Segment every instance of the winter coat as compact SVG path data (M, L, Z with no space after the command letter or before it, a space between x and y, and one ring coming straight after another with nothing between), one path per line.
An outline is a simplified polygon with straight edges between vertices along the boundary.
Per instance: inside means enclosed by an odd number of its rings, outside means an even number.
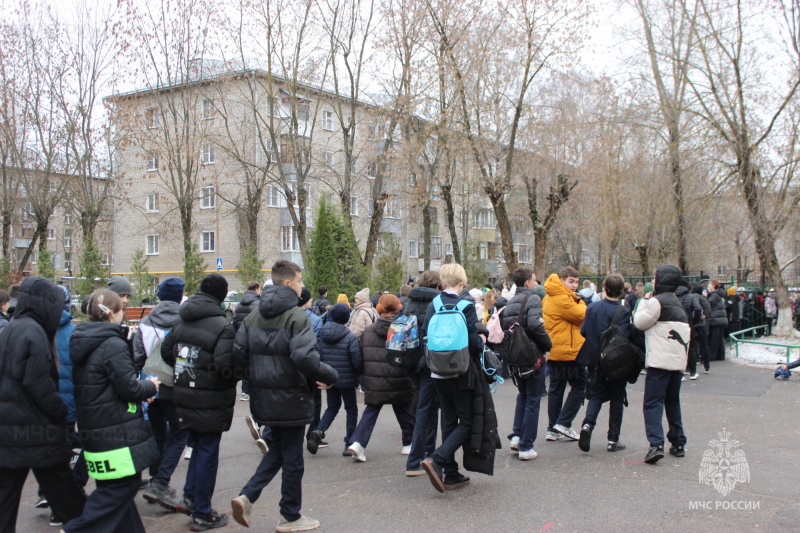
M691 329L694 329L696 324L700 321L700 317L703 316L704 311L697 294L690 292L688 288L684 286L679 286L675 291L676 297L680 300L686 314Z
M703 287L699 284L695 284L692 289L692 292L698 296L698 300L703 310L704 319L697 323L696 327L702 327L707 328L709 324L712 314L712 310L707 298L703 293Z
M543 354L550 351L553 346L550 338L544 326L544 321L542 317L542 302L533 289L522 286L518 288L515 295L505 307L501 317L502 330L506 331L515 323L520 319L522 302L529 296L526 305L527 312L526 319L526 323L522 325L529 338L534 342Z
M333 389L351 389L358 386L358 377L363 371L363 357L360 343L353 333L344 325L331 321L322 326L319 334L318 347L321 361L331 366L338 373L338 379Z
M409 300L401 312L405 315L412 315L416 316L420 327L424 324L427 314L428 308L433 299L441 293L439 290L427 287L415 287L410 290L408 296Z
M349 328L356 336L360 341L362 335L366 328L374 323L378 318L378 314L371 302L362 302L356 306L351 316L348 326Z
M743 309L744 300L741 295L737 294L729 295L723 295L723 300L725 303L725 308L729 322L736 322L744 319L744 314Z
M728 316L726 310L726 300L727 296L724 290L718 288L718 290L710 293L708 297L708 301L711 307L711 312L712 312L709 323L710 327L726 327L728 324Z
M9 315L1 311L0 312L0 333L2 333L8 325L9 323Z
M249 378L251 414L259 424L271 426L302 426L314 420L314 396L318 381L328 384L336 383L338 376L334 369L321 361L317 348L317 340L308 317L297 305L297 294L291 287L284 285L264 287L257 312L247 316L237 334L233 349L233 361L238 374Z
M260 297L255 291L247 290L243 294L235 309L233 320L234 330L238 331L243 321L251 312L257 308Z
M584 301L588 305L595 302L600 301L600 296L590 287L580 289L577 293Z
M632 312L636 305L636 301L640 298L635 290L629 292L624 298L624 303L628 310Z
M496 450L502 447L498 432L498 425L496 413L488 383L481 375L482 371L477 364L471 364L467 375L471 376L471 380L474 384L472 399L473 403L472 424L470 438L462 446L464 468L469 471L482 473L488 475L493 475Z
M239 378L233 371L231 357L234 335L233 325L227 320L219 300L206 293L200 292L191 296L179 308L179 320L162 344L161 351L164 362L174 369L174 396L179 427L199 433L217 433L226 431L231 427L236 397L236 384Z
M619 307L623 307L618 323L620 330L630 338L632 332L630 327L631 313L619 300L602 299L598 302L594 302L587 307L586 314L580 329L581 335L586 339L576 359L576 363L592 368L597 367L600 357L600 338L602 333L609 328Z
M681 270L673 265L662 265L657 268L655 280L655 296L642 299L634 312L633 323L636 328L645 332L646 350L646 366L668 370L685 370L687 362L690 338L690 329L686 313L680 301L674 293L681 281Z
M549 359L553 361L574 361L577 357L585 338L580 333L580 328L586 312L586 305L577 294L569 290L561 281L557 273L553 273L549 276L544 285L547 295L543 302L542 307L545 327L553 344Z
M166 340L166 336L180 320L179 312L180 304L169 300L165 300L158 303L152 310L149 315L142 319L133 338L134 366L140 373L159 338ZM174 387L168 386L163 383L159 386L159 400L174 400Z
M18 468L45 467L68 463L72 454L68 439L69 432L66 423L68 409L58 392L58 372L51 344L56 334L63 306L63 293L51 282L36 275L25 279L21 286L14 318L0 337L0 437L0 468Z
M774 296L768 295L765 300L765 313L768 318L775 318L777 315L777 304Z
M72 360L78 423L89 474L96 479L116 479L133 475L147 468L160 457L150 424L143 417L142 402L156 395L156 385L148 380L140 380L134 367L129 346L125 339L121 326L108 322L86 322L76 327L70 340L70 356Z
M480 357L483 351L484 344L478 332L478 321L474 305L469 305L464 310L464 315L467 323L468 339L468 344L471 356L476 363L479 363ZM421 340L427 337L428 324L436 311L432 302L428 307L425 313L425 319L421 326L420 332ZM461 298L451 293L446 292L442 292L441 297L443 305L448 306L453 306L457 305ZM470 372L458 377L459 380L458 389L473 389L473 384L469 378Z
M386 345L387 334L394 317L381 317L364 331L361 341L363 357L363 384L365 392L365 403L369 405L397 404L411 402L413 395L412 381L407 370L390 364L386 359L387 350Z
M304 312L308 317L312 324L312 328L316 336L318 337L323 324L323 320L309 309L303 309Z
M331 302L325 297L321 297L313 302L311 310L318 316L324 315L331 306Z
M67 422L71 424L76 421L76 411L73 382L73 366L70 356L70 337L76 326L72 322L73 316L66 311L62 310L60 322L56 338L56 349L58 353L59 363L59 392L68 409Z

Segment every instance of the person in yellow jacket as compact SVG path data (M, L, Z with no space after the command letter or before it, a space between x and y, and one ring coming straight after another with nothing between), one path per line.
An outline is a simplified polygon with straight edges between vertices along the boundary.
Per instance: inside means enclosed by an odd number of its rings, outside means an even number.
M548 413L549 421L546 439L551 442L565 437L575 441L579 440L579 434L570 427L583 402L587 379L587 368L575 361L585 339L579 331L586 312L586 305L575 291L578 287L579 273L575 268L569 266L562 269L558 274L552 273L543 285L547 295L543 302L543 312L544 324L553 344L547 364L550 378L548 397ZM565 402L564 395L567 383L571 386Z

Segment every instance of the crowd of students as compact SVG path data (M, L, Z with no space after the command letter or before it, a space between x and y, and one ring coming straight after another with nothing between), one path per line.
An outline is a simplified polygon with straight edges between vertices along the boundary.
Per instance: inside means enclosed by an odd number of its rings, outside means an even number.
M314 454L327 447L326 437L343 403L346 413L343 455L364 463L370 438L383 407L391 406L401 430L406 477L427 476L437 492L455 490L471 483L464 470L492 475L496 451L502 446L485 364L486 348L502 354L506 344L495 335L520 326L546 363L540 367L496 369L513 378L517 391L513 425L507 437L510 450L522 461L535 460L541 398L548 396L547 441L578 441L579 449L588 453L601 405L610 403L607 452L625 450L620 436L627 382L609 379L600 363L604 335L614 323L645 355L626 381L635 381L646 366L643 410L649 449L643 461L652 465L663 458L667 440L672 456L684 457L686 441L680 412L680 388L686 372L695 378L694 364L701 359L706 369L714 349L701 356L706 325L713 344L717 288L712 280L707 301L702 288L688 289L677 266L662 265L639 298L616 273L604 279L601 296L591 287L576 293L580 275L572 266L550 275L541 286L531 268L518 268L507 282L470 292L465 269L454 262L424 273L396 294L382 294L374 303L367 288L356 293L352 310L346 294L331 303L323 286L313 304L297 264L283 260L274 263L267 284L250 283L230 323L222 306L229 284L219 273L205 276L198 292L185 299L183 280L169 277L158 286L159 303L131 335L122 324L131 286L118 276L84 300L85 323L71 325L69 292L40 277L29 277L20 285L13 317L0 335L0 456L0 531L14 531L22 489L30 469L35 473L43 497L63 531L145 531L134 502L140 488L145 500L191 516L190 530L201 531L226 526L229 517L212 507L222 435L231 428L239 380L250 411L246 422L264 457L231 505L232 518L249 528L252 509L266 486L282 470L278 533L318 528L319 520L302 515L303 448ZM444 312L462 317L466 365L452 372L429 364L428 340L442 334ZM393 365L386 345L403 317L411 317L407 348L412 366ZM193 449L181 495L169 484L187 445ZM572 428L586 397L589 401L579 430ZM95 479L96 489L87 497L83 491L88 476ZM364 391L364 407L359 420L358 390ZM669 430L664 436L662 418L666 411ZM10 303L0 290L0 309ZM72 470L73 450L82 450ZM462 448L462 465L455 459Z

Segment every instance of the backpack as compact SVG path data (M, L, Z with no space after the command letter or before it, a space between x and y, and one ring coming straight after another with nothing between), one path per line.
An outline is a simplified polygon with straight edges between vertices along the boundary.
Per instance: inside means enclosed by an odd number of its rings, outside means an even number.
M623 309L622 305L615 313L610 326L600 334L600 357L599 364L608 382L619 382L627 380L634 372L638 372L642 353L640 349L632 343L619 327L619 320Z
M513 375L524 379L533 375L544 363L544 357L537 345L529 338L522 325L527 321L527 310L526 306L530 293L523 299L517 321L505 332L505 336L506 360Z
M464 310L473 303L463 299L456 304L444 305L440 294L432 302L435 312L428 322L426 359L431 372L443 378L453 378L464 374L468 371L470 360L467 324Z
M409 369L414 369L417 365L419 361L419 330L418 319L414 314L397 316L389 327L386 342L387 353L386 359L389 364L399 367Z
M488 332L487 341L492 344L499 344L503 342L504 336L504 332L502 328L501 320L500 316L505 308L505 307L500 309L496 309L487 322L487 328Z
M155 375L163 385L170 387L174 387L174 376L173 369L166 364L163 359L161 353L161 346L169 331L166 331L163 336L159 335L158 329L153 328L155 337L147 354L147 358L142 370L143 376Z
M585 304L588 307L591 302L592 304L592 301L594 294L588 296L584 296L578 293L578 295Z

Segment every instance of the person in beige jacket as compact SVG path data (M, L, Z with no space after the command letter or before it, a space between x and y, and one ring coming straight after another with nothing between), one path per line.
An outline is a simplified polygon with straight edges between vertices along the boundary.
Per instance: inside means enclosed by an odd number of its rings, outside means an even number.
M378 315L370 300L370 292L369 288L365 288L355 294L355 307L350 319L348 327L356 336L360 340L365 329L376 321Z

